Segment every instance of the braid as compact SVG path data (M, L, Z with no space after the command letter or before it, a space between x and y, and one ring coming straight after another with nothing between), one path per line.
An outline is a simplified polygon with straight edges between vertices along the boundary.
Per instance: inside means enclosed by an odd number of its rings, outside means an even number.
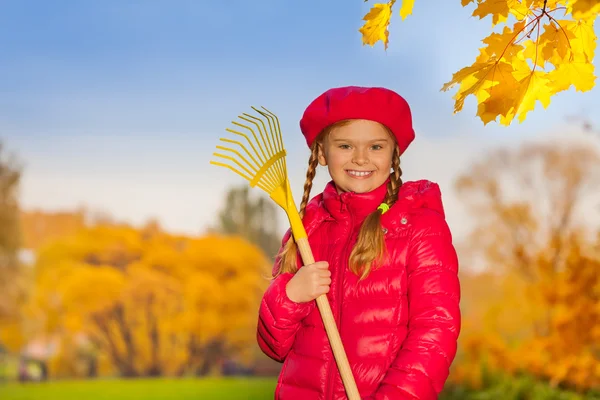
M318 166L318 146L316 141L311 148L311 154L309 159L308 166L304 188L303 196L301 201L299 213L302 219L304 216L305 209L308 203L310 197L310 193L312 188L313 180L316 174L316 170Z
M299 212L301 219L304 217L305 210L309 200L313 182L318 165L318 144L316 140L311 147L311 154L309 160L304 189ZM289 272L296 272L297 268L297 246L293 237L293 235L291 235L285 244L284 247L279 256L280 264L277 274Z
M403 182L401 178L402 172L400 165L399 151L398 146L396 146L392 158L392 171L390 175L390 179L387 186L387 192L386 197L384 201L388 206L392 206L396 202L398 194L399 189Z

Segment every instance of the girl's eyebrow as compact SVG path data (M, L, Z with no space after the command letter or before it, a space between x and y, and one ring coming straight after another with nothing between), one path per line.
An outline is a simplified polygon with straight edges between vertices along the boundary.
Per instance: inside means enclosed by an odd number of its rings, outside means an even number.
M369 141L369 143L380 142L387 142L390 140L387 138L381 138L377 139L374 139ZM341 138L337 138L339 139L334 139L331 141L336 142L350 142L353 140Z

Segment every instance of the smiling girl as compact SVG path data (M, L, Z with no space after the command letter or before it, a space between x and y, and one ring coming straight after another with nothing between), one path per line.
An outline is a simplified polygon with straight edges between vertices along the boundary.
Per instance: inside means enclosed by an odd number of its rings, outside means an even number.
M327 295L358 388L362 399L412 399L435 400L442 390L455 356L460 328L458 261L444 213L439 186L427 180L401 182L400 157L415 138L410 109L403 97L388 89L350 86L330 89L316 98L306 109L299 125L311 151L300 211L316 263L303 266L290 230L286 232L273 272L273 280L264 295L259 312L257 340L264 353L283 364L274 399L291 400L330 400L347 399L320 314L314 300L323 293ZM309 201L312 184L318 165L327 167L331 180L322 192Z

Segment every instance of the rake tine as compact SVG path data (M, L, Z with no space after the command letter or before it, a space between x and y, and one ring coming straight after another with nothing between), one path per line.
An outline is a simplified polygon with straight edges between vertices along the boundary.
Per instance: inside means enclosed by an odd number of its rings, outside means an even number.
M231 170L245 179L249 181L251 181L251 178L250 178L230 165L224 163L213 161L211 159L210 164L227 168Z
M279 125L275 126L273 119L274 114L267 111L272 115L269 115L259 110L252 106L253 109L267 119L271 132L274 132L273 137L273 141L277 149L283 149L283 142ZM285 158L283 158L278 162L277 162L276 166L281 174L287 174L287 170L286 165ZM266 110L263 106L262 108Z
M264 121L251 115L244 113L242 114L246 116L256 120L260 121L265 130L264 134L260 127L257 123L242 116L240 118L255 125L260 133L261 137L263 141L264 147L269 155L269 159L273 158L277 153L269 141L269 146L265 140L265 135L269 140L269 135L267 133L265 124L264 126ZM275 172L269 169L267 172L269 174L275 174ZM284 171L277 171L278 175ZM274 180L277 181L276 177L273 175Z
M268 118L269 117L275 120L277 124L277 128L276 130L277 136L279 143L280 148L283 148L283 141L280 124L279 118L272 112L263 106L260 107L269 114ZM259 112L264 115L263 112L256 110Z
M273 154L277 153L277 149L275 143L271 143L271 136L273 135L269 135L268 132L272 132L272 129L267 130L267 128L264 121L261 119L251 115L244 113L244 115L253 119L256 121L260 122L264 130L268 143L268 145ZM258 127L258 123L254 122L253 123ZM253 109L256 111L256 107L250 107ZM271 128L270 124L269 123L269 128ZM266 142L265 145L267 145ZM259 130L260 132L260 127Z
M269 126L269 130L272 134L267 136L269 143L272 147L274 154L279 149L283 149L283 145L279 146L276 140L277 133L273 134L274 128L268 115L266 115L259 110L252 106L251 108L257 112L262 115L267 119ZM285 174L286 169L281 167L281 162L277 162L275 166L280 174ZM263 120L255 117L252 117L260 121L266 132L267 130ZM274 142L272 144L270 139Z
M266 172L270 170L271 166L273 165L286 155L286 154L285 150L282 150L269 160L261 169L254 178L251 183L251 186L262 179L266 174Z
M247 126L234 121L232 121L233 124L247 129L251 132L255 140L258 147L264 158L264 160L260 160L264 163L268 160L271 157L266 155L263 146L261 146L257 136L253 129Z
M228 164L223 163L211 160L210 163L211 164L218 166L227 168L232 171L239 175L243 178L250 182L252 182L253 178L251 178L246 175L240 171ZM255 185L257 186L263 190L268 193L270 193L274 188L270 186L268 188L263 182L259 182Z
M244 149L244 150L256 165L257 168L260 168L260 165L264 163L264 160L260 160L260 164L243 144L237 141L229 139L223 138L221 138L222 141L230 143L234 143L238 145L242 148ZM237 135L243 136L248 142L254 151L254 155L255 153L260 159L260 156L254 147L248 136L241 133L228 128L229 129L224 129L228 132L234 133Z
M257 169L252 165L250 163L239 151L226 147L217 145L216 148L222 150L231 152L235 154L242 160L246 163L248 168L252 170L254 174L258 172L258 169Z
M250 144L250 146L260 161L261 164L264 164L267 160L260 156L260 154L256 149L256 148L248 136L244 133L239 132L229 128L224 129L228 132L234 133L237 135L243 136ZM258 139L257 138L253 131L252 133L257 143L258 143ZM243 125L237 124L236 122L232 122L235 124L241 126L245 126ZM264 152L263 155L264 157Z
M243 113L243 115L259 121L260 121L263 126L265 132L263 133L263 131L257 123L241 116L239 117L255 125L260 133L264 146L266 149L271 158L275 153L273 146L265 140L265 136L266 136L268 141L269 136L266 132L267 132L266 125L265 127L264 121L254 116Z
M225 155L218 153L213 153L213 155L219 157L232 161L245 171L248 175L253 176L254 176L254 174L241 164L234 158L230 156Z
M221 146L216 146L216 148L223 150L232 152L242 159L243 161L247 163L249 168L253 170L252 176L256 177L262 171L262 167L258 165L256 169L249 163L247 159L236 150ZM266 183L272 185L277 186L277 181L274 177L267 174L263 172L266 178ZM220 139L224 141L238 143L234 141L226 139ZM244 148L246 152L248 151ZM247 153L251 156L252 158L251 154Z

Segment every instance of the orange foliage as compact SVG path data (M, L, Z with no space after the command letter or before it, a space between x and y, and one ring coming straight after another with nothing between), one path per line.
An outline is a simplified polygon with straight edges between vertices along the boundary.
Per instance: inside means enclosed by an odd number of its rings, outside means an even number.
M600 251L575 218L580 206L579 200L588 192L597 193L600 186L600 157L589 147L554 147L550 145L528 145L516 150L501 150L486 156L484 161L458 180L458 188L461 193L472 195L466 199L479 219L468 251L486 261L490 268L481 273L462 272L462 296L463 324L459 352L452 376L453 380L481 384L481 366L484 362L488 368L510 373L526 372L557 385L572 387L581 391L600 386Z
M193 238L167 234L154 225L141 230L124 226L105 226L99 225L49 243L40 251L36 264L35 294L29 316L40 323L39 327L44 333L59 336L62 342L62 366L70 363L73 338L83 336L89 342L88 357L109 361L115 371L126 376L153 375L177 375L197 372L232 353L250 352L255 341L255 319L260 299L268 281L264 279L270 268L268 260L258 248L238 237L212 236ZM73 370L63 367L64 374L73 374Z
M49 212L36 210L34 211L22 211L20 217L23 244L23 248L36 250L49 241L74 233L85 226L85 214L82 210L74 212Z

